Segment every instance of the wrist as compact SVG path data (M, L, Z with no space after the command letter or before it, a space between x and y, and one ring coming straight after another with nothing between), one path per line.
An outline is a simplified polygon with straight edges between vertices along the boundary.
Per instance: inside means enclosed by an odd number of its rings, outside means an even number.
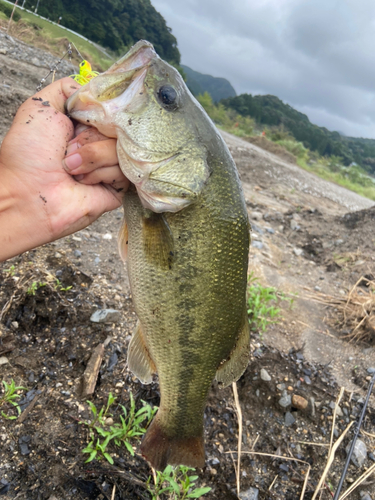
M15 256L49 241L48 230L48 226L45 222L45 214L41 206L37 211L34 207L36 193L32 193L0 162L0 261L2 261Z

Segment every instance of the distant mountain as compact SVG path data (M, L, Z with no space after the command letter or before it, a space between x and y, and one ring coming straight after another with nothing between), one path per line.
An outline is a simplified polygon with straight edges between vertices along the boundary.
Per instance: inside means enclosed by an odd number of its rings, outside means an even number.
M177 45L177 41L161 14L154 8L149 0L41 0L38 4L38 14L51 20L57 22L60 16L62 25L73 30L98 43L119 53L124 53L135 43L141 39L145 39L152 43L160 57L172 63L178 65L180 61L180 55ZM31 0L25 0L25 8L30 9L35 1Z
M311 123L307 116L282 101L277 97L272 95L260 95L242 94L235 97L223 99L221 102L227 107L231 108L241 115L253 117L258 123L270 126L282 126L292 134L296 140L301 142L312 151L316 151L323 156L340 156L343 160L344 164L349 165L354 162L364 167L370 172L375 173L375 140L349 137L344 136L338 132L330 131L324 127L320 127Z
M192 93L196 96L207 91L211 96L214 102L218 102L222 99L236 96L236 93L229 81L224 78L215 77L197 72L187 66L180 64L187 78L186 82Z

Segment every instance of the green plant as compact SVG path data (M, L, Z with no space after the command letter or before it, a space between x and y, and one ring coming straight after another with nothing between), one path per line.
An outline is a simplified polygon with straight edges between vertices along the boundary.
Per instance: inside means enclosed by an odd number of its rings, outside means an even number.
M9 273L10 276L14 276L15 274L15 266L13 265L8 269L4 269L4 272Z
M121 423L115 423L106 430L106 419L110 416L114 416L108 412L116 399L111 392L108 397L107 405L98 412L97 408L92 402L88 401L93 417L91 421L80 422L88 426L89 430L90 441L86 448L82 450L83 454L88 452L89 456L86 463L91 461L96 458L99 459L103 457L110 463L113 464L113 460L110 454L106 450L107 446L112 440L118 448L123 443L132 456L134 456L134 451L132 446L130 440L134 438L138 438L146 432L146 428L156 413L157 407L153 408L142 400L143 406L140 410L136 411L135 400L130 392L130 408L129 412L123 405L120 405L123 413L119 418Z
M269 324L277 322L276 318L280 316L281 309L275 306L282 301L288 301L292 306L294 299L286 296L283 292L278 291L272 287L264 287L259 284L259 278L253 276L251 272L248 283L248 288L247 311L252 330L261 330L263 333Z
M22 412L18 404L15 400L21 397L16 391L27 390L25 387L19 386L15 386L14 380L12 379L9 385L4 381L2 382L4 389L4 394L0 398L0 408L4 404L8 403L12 405L16 408L18 415ZM1 415L5 418L11 420L15 420L18 416L10 416L1 411Z
M68 291L73 288L71 287L73 286L63 287L59 279L56 279L55 289L62 292Z
M195 469L183 466L173 467L169 464L164 471L156 471L154 478L154 486L150 485L151 481L151 477L149 477L147 482L149 491L151 495L152 500L158 500L161 493L169 494L168 498L171 500L182 500L190 498L200 498L211 490L211 487L197 488L195 486L195 482L198 478L198 475L188 476L189 472L195 471Z
M27 292L28 295L35 295L35 294L39 287L40 288L46 286L46 283L44 282L39 282L34 281L28 289Z

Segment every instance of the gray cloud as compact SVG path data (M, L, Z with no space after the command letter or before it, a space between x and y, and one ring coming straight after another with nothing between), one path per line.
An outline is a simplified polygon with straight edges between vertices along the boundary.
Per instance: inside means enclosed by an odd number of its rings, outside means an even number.
M371 0L265 0L258 2L247 0L186 0L179 2L175 0L152 0L153 5L163 16L177 38L183 63L198 71L228 78L238 93L273 94L297 109L307 114L312 122L349 135L375 138L375 3Z

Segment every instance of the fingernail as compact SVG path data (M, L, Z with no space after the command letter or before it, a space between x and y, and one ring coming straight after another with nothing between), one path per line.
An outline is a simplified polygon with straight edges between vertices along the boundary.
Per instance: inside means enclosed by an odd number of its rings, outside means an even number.
M81 174L74 176L75 180L80 181L84 178L84 174Z
M82 158L80 154L76 153L72 155L67 157L66 157L63 161L65 169L69 172L71 172L78 168L82 163Z
M72 152L76 150L80 147L78 142L75 142L71 144L68 144L66 151L66 155L68 155L72 153Z

